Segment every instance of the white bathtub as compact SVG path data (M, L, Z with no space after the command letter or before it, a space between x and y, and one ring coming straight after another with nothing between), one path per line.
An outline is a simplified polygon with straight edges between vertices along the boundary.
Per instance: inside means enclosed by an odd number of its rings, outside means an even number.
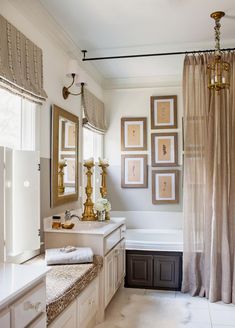
M183 234L182 230L166 230L144 229L126 229L126 250L143 250L164 251L183 251Z

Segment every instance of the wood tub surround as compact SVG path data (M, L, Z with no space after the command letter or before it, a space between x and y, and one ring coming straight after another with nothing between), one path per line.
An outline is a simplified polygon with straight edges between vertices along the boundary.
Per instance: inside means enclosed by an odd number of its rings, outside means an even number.
M160 289L171 290L181 290L182 274L182 252L149 251L131 250L126 250L126 270L125 287L142 288Z

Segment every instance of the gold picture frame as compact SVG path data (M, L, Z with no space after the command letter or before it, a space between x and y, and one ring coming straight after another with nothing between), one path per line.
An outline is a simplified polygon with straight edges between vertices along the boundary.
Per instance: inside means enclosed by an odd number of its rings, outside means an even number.
M151 110L151 129L170 129L177 128L177 97L176 95L172 95L170 96L151 96L150 100Z
M145 117L125 117L121 118L121 150L124 151L143 151L147 150L147 118Z
M151 136L151 162L153 167L162 167L177 166L178 164L178 134L176 133L152 133Z
M121 187L124 188L147 188L148 186L147 164L147 155L122 155L121 158Z
M175 204L179 203L179 171L177 170L153 170L152 173L152 203L155 204Z

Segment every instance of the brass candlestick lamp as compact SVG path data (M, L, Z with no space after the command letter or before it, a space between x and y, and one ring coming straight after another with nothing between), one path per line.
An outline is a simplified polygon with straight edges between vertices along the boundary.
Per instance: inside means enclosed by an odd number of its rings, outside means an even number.
M94 212L94 204L91 199L93 188L92 189L91 178L93 173L92 172L92 168L94 167L94 163L93 159L90 159L84 162L84 167L86 167L87 171L86 173L87 177L87 185L85 189L87 198L85 203L84 204L84 209L81 220L86 221L93 221L97 220L97 218Z
M101 168L102 172L100 173L101 175L101 184L100 191L102 198L106 198L107 196L107 191L106 180L107 172L107 168L109 165L107 161L105 160L103 160L99 159L99 165L97 165Z
M99 165L97 165L101 168L102 172L100 173L101 177L101 184L100 191L102 198L107 198L107 188L106 183L107 169L109 165L107 160L103 159L103 160L99 158ZM110 220L110 213L106 211L105 216L105 218L106 220Z
M220 20L225 14L225 13L221 11L216 11L218 12L214 12L210 15L215 21L215 28L214 26L215 34L215 49L214 58L212 62L207 66L208 80L208 88L214 90L219 91L222 89L228 89L230 85L229 80L230 67L229 63L222 60L222 53L220 47L220 26L221 28Z
M59 161L58 166L58 193L59 195L63 195L65 190L64 183L64 167L68 166L67 165L65 161Z

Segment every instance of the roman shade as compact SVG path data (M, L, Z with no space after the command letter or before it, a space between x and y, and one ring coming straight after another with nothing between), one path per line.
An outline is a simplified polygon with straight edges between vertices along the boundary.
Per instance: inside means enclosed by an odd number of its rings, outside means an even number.
M43 69L42 50L11 24L1 15L0 16L0 84L11 91L18 94L35 101L40 102L46 99L47 95L43 88Z
M83 125L88 128L99 133L104 134L107 130L105 118L105 110L104 103L100 100L88 90L84 87L83 89L82 98L82 104L84 115L83 121Z

